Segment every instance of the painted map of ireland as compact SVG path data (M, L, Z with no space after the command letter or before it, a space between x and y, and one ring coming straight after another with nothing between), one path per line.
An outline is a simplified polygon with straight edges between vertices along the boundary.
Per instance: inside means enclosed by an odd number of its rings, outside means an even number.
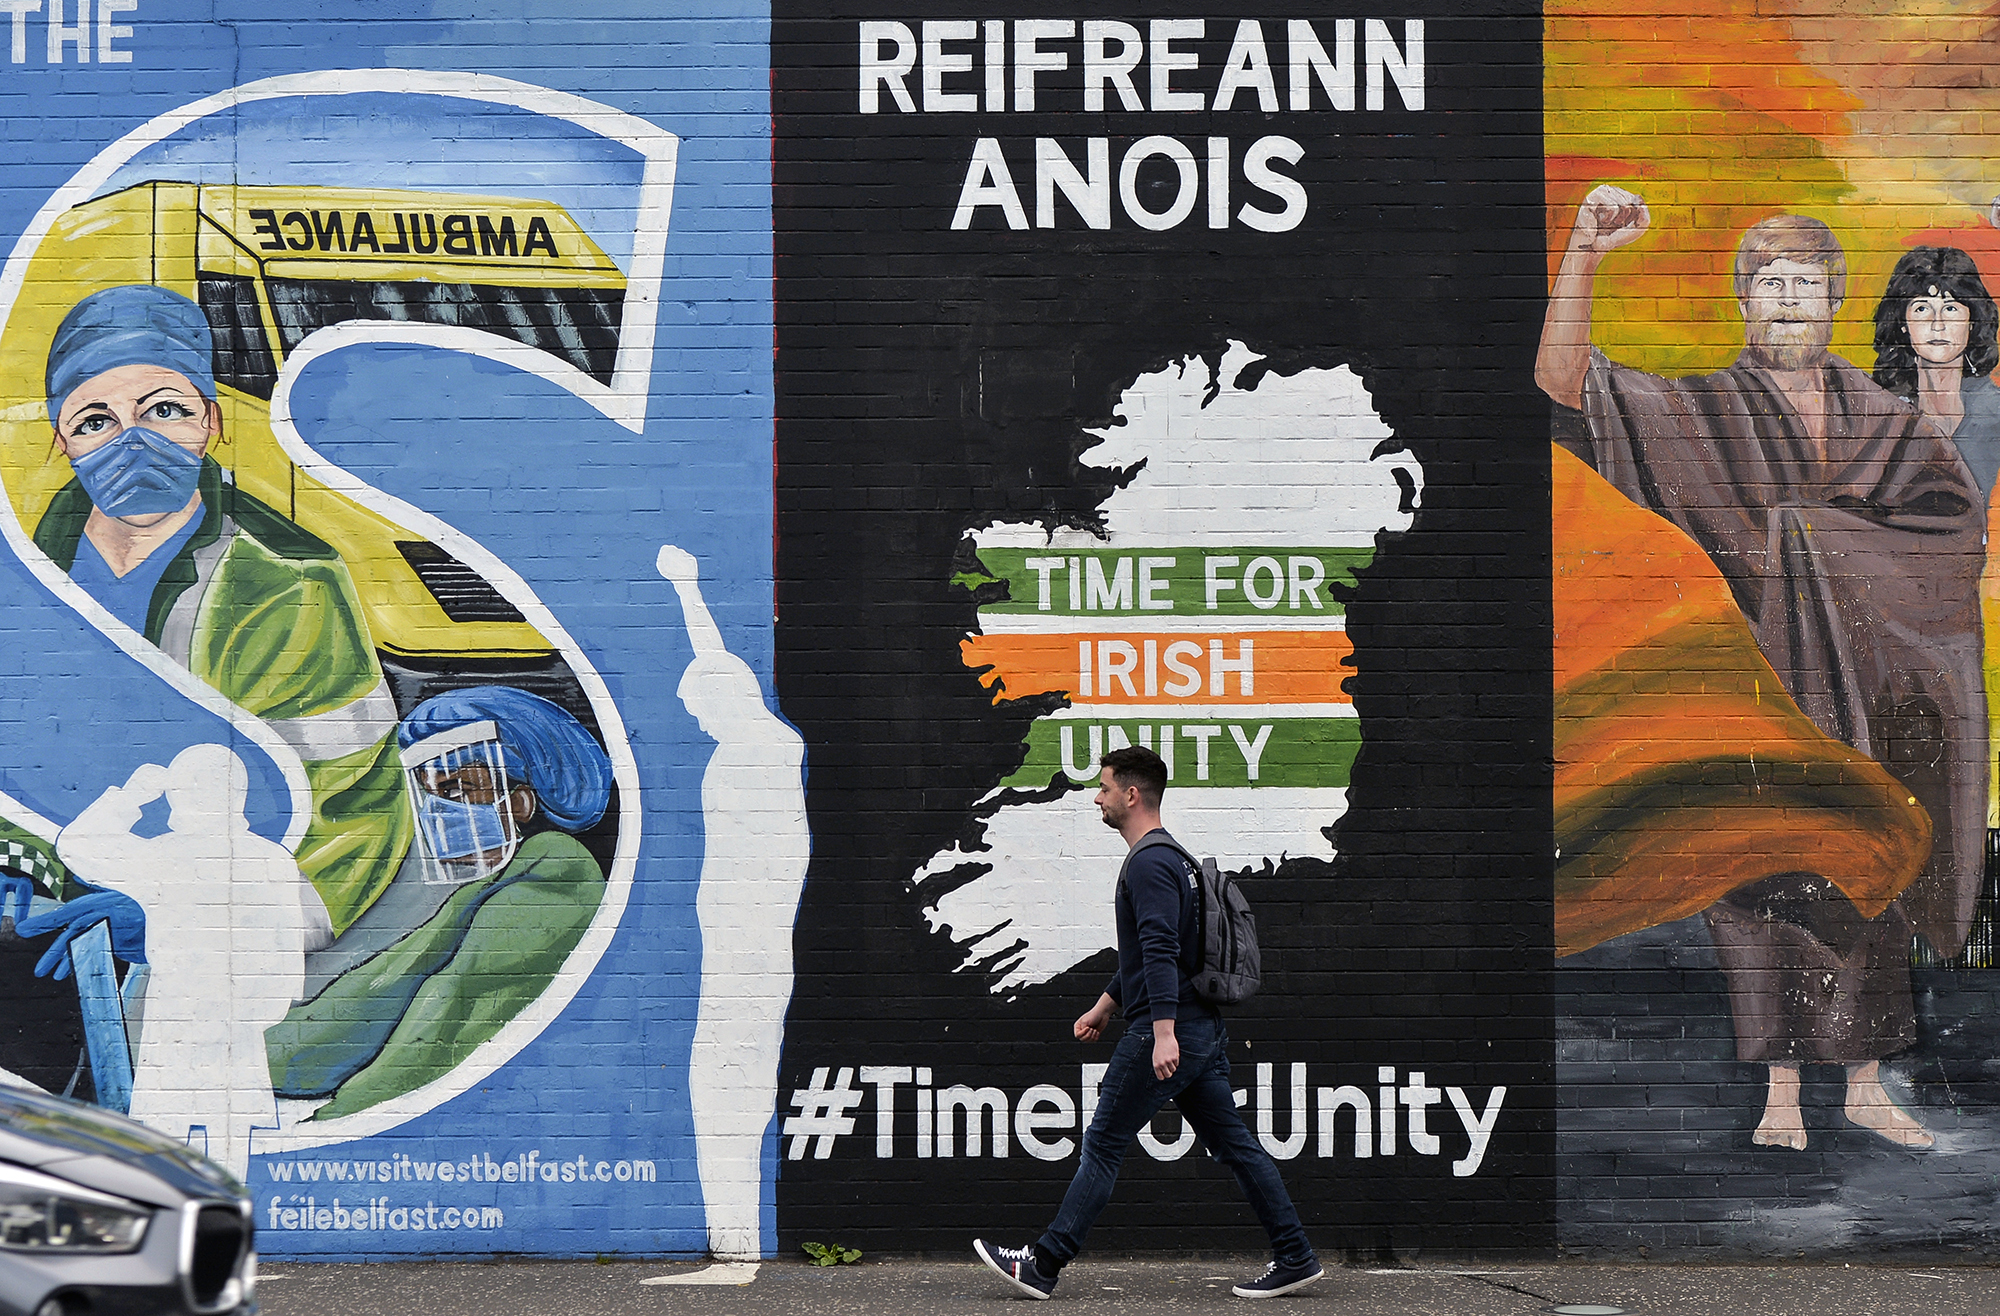
M979 571L965 581L982 595L977 631L961 644L962 659L1002 701L1057 694L1066 702L1031 725L1021 766L980 802L973 834L913 874L931 926L963 950L962 971L980 973L1002 995L1046 981L1115 942L1109 889L1125 846L1088 805L1101 753L1133 743L1155 749L1169 765L1168 824L1189 847L1237 871L1294 856L1331 857L1327 828L1341 816L1361 732L1342 682L1353 671L1343 609L1330 586L1349 585L1374 557L1377 532L1407 530L1421 501L1422 469L1377 415L1362 381L1344 365L1280 375L1239 342L1214 363L1194 356L1133 380L1085 461L1125 477L1103 506L1104 532L1007 523L972 532Z

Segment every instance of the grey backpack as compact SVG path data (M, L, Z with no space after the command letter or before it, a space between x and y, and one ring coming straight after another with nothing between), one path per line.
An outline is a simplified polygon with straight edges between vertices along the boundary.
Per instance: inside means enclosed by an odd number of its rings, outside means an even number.
M1142 850L1156 846L1170 847L1189 861L1199 873L1195 881L1197 946L1182 948L1184 965L1195 993L1206 1002L1219 1006L1239 1004L1254 995L1260 985L1261 961L1254 916L1239 887L1229 875L1221 872L1215 858L1198 859L1168 835L1156 832L1138 842L1127 862Z

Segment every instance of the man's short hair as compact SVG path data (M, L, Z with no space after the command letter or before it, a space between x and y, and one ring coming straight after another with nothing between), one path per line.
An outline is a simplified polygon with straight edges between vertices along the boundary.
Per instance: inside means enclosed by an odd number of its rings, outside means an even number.
M1104 753L1100 759L1100 766L1112 771L1114 781L1121 787L1137 787L1144 802L1151 808L1159 808L1168 779L1166 764L1156 752L1142 746L1129 746Z
M1835 304L1845 300L1847 273L1844 251L1830 228L1819 220L1797 215L1781 215L1760 222L1746 231L1735 256L1733 282L1738 301L1748 301L1752 278L1769 263L1783 259L1822 266L1827 274L1831 299Z

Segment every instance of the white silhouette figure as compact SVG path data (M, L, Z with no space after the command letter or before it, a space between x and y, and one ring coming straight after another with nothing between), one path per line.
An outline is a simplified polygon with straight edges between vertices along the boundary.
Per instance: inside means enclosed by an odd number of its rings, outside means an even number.
M705 733L718 742L703 775L704 856L696 904L702 943L701 991L690 1061L689 1088L711 1252L721 1259L755 1260L761 1255L762 1157L765 1134L774 1115L784 1020L793 986L792 932L811 851L802 785L803 739L767 707L754 671L726 647L699 591L698 566L691 554L669 544L658 553L657 569L677 589L694 655L676 692Z
M302 988L307 943L323 936L328 918L323 904L287 849L252 832L244 816L248 771L235 752L220 744L201 744L179 752L170 767L142 764L124 783L107 789L57 837L58 855L80 878L131 897L145 910L148 976L144 1023L136 1052L130 1114L164 1133L202 1145L196 1130L205 1136L207 1153L242 1178L247 1175L252 1128L277 1125L264 1032L286 1015ZM134 834L144 807L164 797L169 807L168 831L152 838Z

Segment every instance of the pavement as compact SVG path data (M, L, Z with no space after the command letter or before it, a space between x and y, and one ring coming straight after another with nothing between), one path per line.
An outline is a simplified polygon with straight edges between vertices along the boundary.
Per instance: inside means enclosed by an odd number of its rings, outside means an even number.
M978 1313L1020 1313L1025 1302L967 1252L966 1257L868 1256L853 1264L822 1268L789 1259L752 1266L711 1266L700 1263L564 1262L310 1264L267 1261L258 1291L265 1316L599 1316L756 1313L760 1316L974 1316ZM1320 1284L1249 1309L1348 1316L1531 1316L1574 1304L1580 1316L1987 1316L2000 1316L2000 1267L1900 1267L1824 1264L1719 1266L1553 1262L1515 1265L1417 1265L1397 1269L1331 1267ZM1262 1256L1085 1257L1066 1271L1054 1300L1090 1312L1245 1311L1246 1301L1230 1295L1230 1284L1261 1272Z

